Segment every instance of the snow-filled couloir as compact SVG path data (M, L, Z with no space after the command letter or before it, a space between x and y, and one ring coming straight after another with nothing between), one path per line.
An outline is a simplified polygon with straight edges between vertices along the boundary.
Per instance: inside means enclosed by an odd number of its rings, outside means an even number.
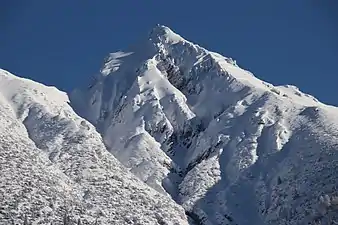
M134 174L151 187L164 195L169 195L185 209L186 213L196 224L281 225L311 224L317 222L338 221L337 206L338 115L338 109L321 103L313 97L303 93L294 86L275 86L260 80L251 73L239 67L235 60L207 50L186 40L166 27L160 25L155 27L141 44L122 51L110 54L106 59L102 68L89 87L75 90L70 94L71 104L78 113L92 123L101 134L106 147L116 158Z

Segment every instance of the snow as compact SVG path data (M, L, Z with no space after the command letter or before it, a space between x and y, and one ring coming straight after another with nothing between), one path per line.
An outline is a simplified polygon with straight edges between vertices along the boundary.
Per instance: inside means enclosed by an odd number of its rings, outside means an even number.
M153 28L149 36L149 40L150 39L153 41L159 40L160 41L166 42L171 44L175 44L181 41L185 41L181 36L175 33L168 27L161 25L158 24L157 26Z
M101 74L106 75L111 74L109 73L114 72L118 70L120 65L123 63L123 58L132 54L134 53L130 52L126 52L118 51L120 52L110 53L106 60L106 62L104 66L101 70Z
M0 180L1 211L0 216L0 224L18 223L23 224L24 217L27 217L29 222L35 224L61 224L65 213L75 222L80 219L83 224L92 224L97 220L99 224L157 224L165 222L169 224L188 224L183 209L169 198L159 194L129 172L106 150L101 137L92 125L77 115L68 104L68 96L54 88L45 86L28 80L17 77L1 69L0 74L0 153L0 166L2 173Z
M138 44L126 50L113 53L107 57L101 70L89 87L74 90L69 96L70 106L66 94L52 88L19 78L2 71L0 91L3 103L1 112L10 115L8 121L14 120L21 128L17 132L27 135L23 139L32 145L31 149L57 174L56 184L68 188L66 192L55 192L59 199L72 199L87 212L88 221L95 217L88 205L98 207L105 216L105 223L115 216L121 220L116 223L121 224L133 219L142 224L160 224L159 217L168 223L189 224L292 225L313 223L316 219L326 224L330 218L338 221L338 212L330 203L338 195L336 188L337 182L338 108L324 104L292 85L276 86L260 80L250 72L241 68L234 59L207 50L185 39L166 26L158 25ZM6 139L17 135L6 134ZM14 189L14 184L10 183L9 188ZM45 170L46 166L42 163L41 168ZM47 179L46 173L40 176ZM23 144L22 149L28 148Z
M305 94L293 85L276 86L260 80L250 72L239 67L235 60L207 50L185 39L165 26L158 25L150 33L148 39L138 46L131 47L128 51L138 56L124 61L120 66L119 71L104 75L92 88L101 95L102 105L94 110L109 112L106 118L96 117L94 123L102 135L109 150L128 168L144 181L160 192L167 191L176 202L184 207L188 215L195 223L210 224L239 224L243 225L284 224L297 224L314 219L313 213L307 212L315 209L318 197L325 193L329 196L338 195L331 189L338 171L332 167L337 154L338 141L335 137L337 124L338 109L334 107L322 104L311 95ZM74 92L82 92L81 101L71 95L72 104L80 115L90 118L81 109L81 102L90 110L88 103L92 90L81 89ZM313 185L317 178L327 185L325 191L313 188L309 194L306 185ZM291 197L294 190L303 193L302 201L294 201ZM318 166L310 162L319 158L322 160ZM138 140L131 145L129 140L134 139L136 134ZM152 183L147 182L150 173L155 173L151 177ZM280 176L283 183L274 182ZM148 166L139 167L139 161ZM329 133L331 140L325 139ZM327 172L331 175L323 178ZM310 172L313 176L307 179Z

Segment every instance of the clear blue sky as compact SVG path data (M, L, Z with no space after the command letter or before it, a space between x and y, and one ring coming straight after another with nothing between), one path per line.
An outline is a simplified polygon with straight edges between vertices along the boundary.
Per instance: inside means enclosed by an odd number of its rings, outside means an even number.
M86 83L89 77L98 71L105 56L110 52L122 50L142 38L158 23L168 26L184 37L208 49L236 59L239 65L251 71L258 77L274 84L294 84L304 91L310 93L326 103L338 105L338 0L231 0L206 1L196 0L173 0L169 1L139 0L98 0L60 0L56 1L36 0L0 0L0 67L20 76L27 77L48 85L52 85L67 91Z

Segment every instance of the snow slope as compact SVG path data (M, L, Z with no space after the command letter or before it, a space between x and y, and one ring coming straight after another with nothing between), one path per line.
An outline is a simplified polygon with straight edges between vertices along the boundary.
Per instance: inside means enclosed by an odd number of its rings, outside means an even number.
M17 77L0 69L0 169L1 173L0 182L0 225L23 224L25 219L31 224L63 224L64 219L69 218L75 224L80 218L81 224L188 224L183 209L172 200L154 191L129 172L106 150L101 137L90 123L78 116L68 104L68 96L54 87L48 87L32 81Z
M169 195L186 210L187 215L198 224L279 225L311 224L318 220L324 223L331 219L338 220L335 199L337 192L338 109L321 103L313 97L303 93L294 86L275 86L260 80L251 73L239 67L234 60L209 51L184 39L166 26L156 26L142 43L124 51L111 54L106 58L104 66L89 87L75 90L70 95L71 103L76 111L91 122L101 134L109 151L134 174L151 187L165 195Z

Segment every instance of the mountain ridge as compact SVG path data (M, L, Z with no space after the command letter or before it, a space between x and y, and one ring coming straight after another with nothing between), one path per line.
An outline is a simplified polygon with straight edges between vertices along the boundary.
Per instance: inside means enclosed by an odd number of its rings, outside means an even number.
M0 166L2 173L0 180L0 199L2 203L0 210L0 224L65 224L65 219L71 223L92 224L110 224L114 223L123 224L137 223L142 224L157 224L166 221L171 224L188 224L183 210L170 199L160 195L143 183L124 168L106 149L100 136L92 125L77 115L68 104L68 98L66 94L52 87L47 87L41 84L25 79L17 77L1 69L0 74L0 122Z
M289 169L297 166L295 158L303 157L301 153L285 149L296 149L303 145L309 137L300 135L308 132L312 135L317 132L306 126L309 121L325 127L330 125L326 121L336 121L337 108L323 104L312 96L301 92L297 87L289 85L274 86L255 77L251 72L241 69L234 60L209 51L184 39L167 27L159 25L152 30L145 51L127 50L134 53L128 56L116 71L107 74L95 85L90 87L96 94L87 99L97 98L101 103L95 106L86 103L86 110L95 109L99 128L104 127L100 132L111 152L131 170L139 167L137 159L152 166L135 172L147 183L149 178L143 174L148 170L163 171L147 184L163 192L161 186L181 205L205 224L286 224L278 220L271 205L273 190L279 186L270 182L286 171L278 167L287 163ZM277 198L278 202L277 206L288 212L284 217L291 225L310 219L304 216L299 218L289 218L289 211L303 211L298 207L290 209L284 198ZM157 145L156 150L149 158L139 157L137 152L148 151L152 145ZM249 195L237 203L231 194L234 190ZM315 143L319 150L311 155L323 154L319 151L328 151L322 145ZM242 206L248 220L243 219L236 205ZM253 173L256 178L251 183L243 179ZM273 174L267 171L275 162L278 166ZM165 156L167 162L162 165L158 154ZM212 204L210 200L220 195L224 196ZM110 114L106 117L100 117L98 111ZM124 137L129 141L121 141L114 137ZM258 185L264 185L257 191L251 191ZM304 199L311 202L311 208L315 199ZM123 93L120 97L109 93ZM123 132L124 127L128 127L129 131ZM138 141L130 143L136 136ZM331 146L335 146L336 136ZM134 165L129 159L136 160ZM310 165L304 164L303 170ZM299 179L293 182L298 185ZM135 54L136 61L131 57ZM110 89L114 85L119 87ZM258 209L262 211L252 213ZM109 62L105 66L109 68ZM336 151L332 149L334 156ZM286 196L292 195L286 192Z
M67 172L71 167L77 171L91 171L82 181L90 184L91 179L118 172L122 174L116 180L131 180L132 188L149 208L141 206L140 215L146 214L147 218L123 216L124 208L113 209L117 218L110 215L110 205L104 205L96 201L103 212L104 221L114 221L120 219L119 224L138 222L142 224L183 224L188 222L182 213L184 209L190 224L268 225L273 224L306 224L325 223L338 220L336 179L338 173L335 165L338 158L338 109L320 102L312 96L304 93L292 85L276 86L260 80L250 72L239 67L235 60L207 50L185 39L167 27L158 24L148 35L140 45L108 55L100 71L88 87L74 90L68 97L65 93L51 106L50 99L56 98L53 92L46 94L44 90L19 91L13 98L7 84L2 78L0 92L6 100L20 106L14 110L28 131L29 137L42 152L49 151L49 160L55 160L62 168L55 170L74 181L82 178L78 174L73 177ZM103 161L113 160L114 166L101 172L81 167L82 162L88 160L96 167L105 168L107 164L96 160L95 152L93 158L79 157L73 148L90 155L94 154L85 148L93 143ZM119 202L122 198L132 201L124 185L120 186L113 182L106 186L125 196L109 196L106 191L91 186L97 197L105 196ZM65 161L57 157L70 151L70 159ZM159 202L153 202L146 196L157 196ZM122 202L128 210L136 210L126 202ZM77 204L87 210L80 199ZM88 217L89 221L95 217L89 212ZM175 200L177 204L171 203L169 197ZM59 107L66 102L71 105ZM141 181L152 188L144 187ZM5 107L5 116L9 113ZM139 178L133 178L130 172ZM171 214L166 214L165 210L169 210ZM11 133L8 137L15 138Z

